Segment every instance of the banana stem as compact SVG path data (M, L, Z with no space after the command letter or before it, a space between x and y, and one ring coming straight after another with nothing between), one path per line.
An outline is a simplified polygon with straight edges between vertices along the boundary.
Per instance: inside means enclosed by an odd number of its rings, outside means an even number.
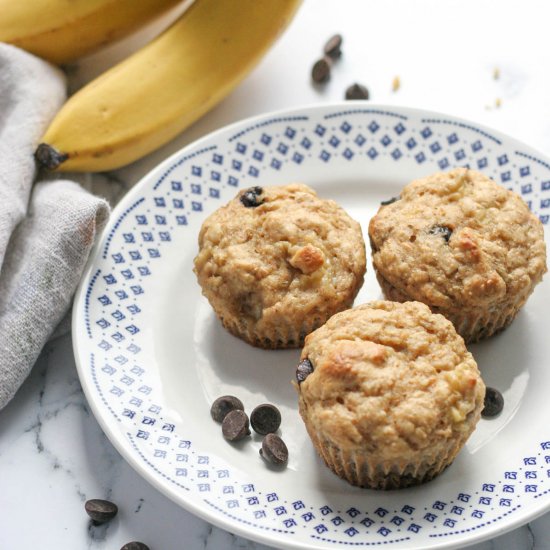
M56 170L62 163L68 159L68 155L60 152L52 146L42 142L36 149L34 156L39 165L49 170Z

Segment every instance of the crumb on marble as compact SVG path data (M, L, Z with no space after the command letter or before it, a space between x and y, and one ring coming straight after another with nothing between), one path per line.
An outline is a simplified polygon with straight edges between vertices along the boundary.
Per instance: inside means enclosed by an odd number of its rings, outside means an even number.
M397 92L400 89L401 85L400 78L399 76L395 76L393 79L392 84L392 90L393 92Z

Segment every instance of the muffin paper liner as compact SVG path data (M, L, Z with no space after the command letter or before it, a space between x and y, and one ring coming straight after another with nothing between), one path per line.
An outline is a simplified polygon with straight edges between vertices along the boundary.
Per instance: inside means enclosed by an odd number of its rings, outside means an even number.
M327 466L337 475L351 484L360 487L381 490L389 490L409 487L430 481L446 469L453 461L474 429L480 415L479 410L475 419L470 421L470 429L463 432L456 432L456 436L439 445L440 449L436 451L437 445L425 449L424 455L415 462L397 460L380 462L375 453L369 454L362 450L347 450L341 446L337 446L312 425L309 421L301 399L300 400L300 412L311 440L316 450Z
M303 346L305 337L311 332L323 324L327 319L314 318L309 322L303 323L299 329L292 325L282 323L278 325L275 333L271 332L267 333L257 330L255 323L249 322L245 319L240 319L239 322L227 320L220 316L220 320L225 328L233 335L256 347L267 349L279 349L298 348ZM347 309L344 304L343 309Z
M534 284L528 293L524 293L515 299L503 304L497 310L473 310L451 311L428 305L433 313L440 313L453 323L456 331L462 336L466 343L473 343L489 337L505 329L514 319L520 309L524 304L534 288ZM375 267L376 276L384 295L386 299L397 302L420 301L415 298L408 296L388 282Z
M306 320L298 327L282 319L277 325L276 330L264 331L260 330L255 322L242 318L238 320L228 319L218 315L222 324L230 333L239 338L256 347L267 349L281 349L298 348L302 347L306 336L321 326L333 315L341 311L351 308L356 295L361 285L359 283L356 288L346 301L341 302L338 309L327 313L324 317L318 315L312 316Z

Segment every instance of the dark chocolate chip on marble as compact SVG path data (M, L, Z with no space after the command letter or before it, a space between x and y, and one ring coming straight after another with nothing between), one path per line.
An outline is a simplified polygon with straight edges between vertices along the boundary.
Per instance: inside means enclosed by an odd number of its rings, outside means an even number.
M107 500L99 499L91 499L85 502L85 510L95 524L102 524L111 520L117 515L118 511L117 505Z
M300 362L297 368L296 373L296 379L299 385L312 373L314 369L312 364L310 360L306 358Z
M275 434L271 433L266 435L262 442L262 447L259 452L262 457L267 461L273 464L280 465L285 465L288 461L288 450L286 445L282 439Z
M484 407L481 413L482 417L487 418L491 418L497 416L502 412L504 404L504 400L502 394L496 389L491 387L487 387L486 390L484 402Z
M369 100L369 94L368 90L365 86L358 83L354 83L347 88L345 92L345 100Z
M312 68L311 72L311 76L312 80L316 83L323 83L329 80L331 72L332 62L331 57L325 56L315 62Z
M252 412L250 416L250 422L252 427L256 433L263 435L276 432L280 426L281 422L281 414L277 407L271 404L263 404L257 406Z
M132 541L132 542L127 543L120 549L123 550L150 550L148 546L141 542L136 541Z
M256 186L248 189L244 191L242 195L240 196L240 200L243 205L248 208L253 208L258 206L263 203L260 199L260 195L264 192L261 186Z
M331 37L328 40L325 44L323 50L326 55L333 59L336 59L340 57L342 53L341 48L343 40L341 34L336 34Z
M226 395L218 398L214 401L211 407L211 415L214 420L218 422L222 422L226 415L233 410L244 410L244 406L242 402L237 398L230 395Z
M222 423L222 434L225 439L232 442L238 441L250 435L249 424L249 419L245 412L241 410L233 410L226 415Z

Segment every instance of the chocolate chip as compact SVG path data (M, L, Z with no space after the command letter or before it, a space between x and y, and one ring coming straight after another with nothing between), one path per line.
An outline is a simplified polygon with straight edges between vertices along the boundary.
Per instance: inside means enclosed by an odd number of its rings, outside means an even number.
M133 541L128 543L127 543L119 550L150 550L148 546L141 542Z
M365 100L369 99L369 94L368 89L364 86L358 83L354 83L346 89L345 96L345 100Z
M391 204L401 199L400 198L398 195L397 197L393 197L389 199L383 201L382 200L380 204L383 206Z
M278 436L272 433L266 435L262 442L262 447L259 452L262 457L269 462L278 465L285 465L288 460L288 450L283 440Z
M502 394L496 389L491 387L487 387L486 390L484 402L484 407L481 414L484 418L491 418L499 415L503 409L504 404L504 400Z
M313 372L314 368L310 360L307 358L300 362L297 368L296 373L296 379L299 385Z
M85 510L95 524L102 524L113 519L117 515L118 509L117 505L110 501L99 499L91 499L85 502Z
M252 412L250 416L250 423L255 432L262 435L276 432L281 424L281 413L273 404L263 404L257 406Z
M245 412L241 410L233 410L226 415L222 423L222 433L224 438L229 441L238 441L249 435L250 435L249 424L249 419Z
M245 192L240 196L240 200L243 205L248 208L253 207L257 207L264 202L259 200L259 196L263 193L262 187L256 186L243 191Z
M331 71L332 61L330 57L326 56L316 61L312 68L311 74L312 80L316 83L323 83L329 80Z
M324 50L325 55L329 56L330 58L335 59L339 58L341 55L342 36L339 34L335 34L325 43Z
M435 225L429 229L429 234L438 236L442 236L445 240L448 243L452 234L453 230L450 228L446 226Z
M242 402L237 398L228 394L227 396L222 396L216 399L213 403L210 410L212 418L218 422L222 422L227 414L233 410L244 410L244 406Z

